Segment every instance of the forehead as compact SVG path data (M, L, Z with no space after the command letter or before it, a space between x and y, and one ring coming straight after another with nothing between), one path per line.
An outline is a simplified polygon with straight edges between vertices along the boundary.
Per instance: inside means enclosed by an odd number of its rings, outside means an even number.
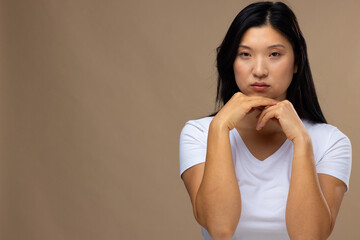
M276 44L281 44L287 47L291 47L291 43L289 42L285 36L271 26L267 25L264 26L256 27L249 28L244 34L241 39L240 44L252 47L265 47Z

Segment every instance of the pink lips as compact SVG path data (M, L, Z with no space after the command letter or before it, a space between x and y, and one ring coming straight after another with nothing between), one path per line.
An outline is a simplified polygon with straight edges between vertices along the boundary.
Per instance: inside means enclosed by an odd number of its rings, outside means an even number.
M263 91L270 87L270 86L262 82L256 82L252 84L251 83L251 88L255 90L256 91Z

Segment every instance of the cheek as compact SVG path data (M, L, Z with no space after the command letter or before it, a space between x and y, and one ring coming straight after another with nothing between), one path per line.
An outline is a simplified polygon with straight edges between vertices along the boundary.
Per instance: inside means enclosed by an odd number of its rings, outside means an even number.
M235 61L233 65L233 69L235 77L241 74L241 70L242 68L240 63L237 63L239 62L235 60Z
M236 83L240 89L241 87L241 86L245 85L246 79L248 78L249 74L248 67L246 65L235 62L233 66L234 74Z
M285 61L281 63L274 68L274 72L278 77L284 79L282 80L287 80L291 81L294 73L294 62L292 61Z

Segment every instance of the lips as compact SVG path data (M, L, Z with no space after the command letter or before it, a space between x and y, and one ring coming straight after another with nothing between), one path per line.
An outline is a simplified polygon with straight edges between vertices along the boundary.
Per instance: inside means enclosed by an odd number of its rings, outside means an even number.
M256 82L250 85L253 90L261 92L259 91L265 91L271 86L269 85L268 85L262 82Z
M264 87L268 87L270 86L262 82L256 82L250 85L253 86Z

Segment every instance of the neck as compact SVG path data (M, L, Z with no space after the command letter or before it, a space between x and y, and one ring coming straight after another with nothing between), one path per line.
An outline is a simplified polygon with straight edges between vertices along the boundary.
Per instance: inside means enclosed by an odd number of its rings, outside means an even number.
M251 132L255 134L264 135L271 135L281 133L283 132L281 127L277 120L275 119L271 119L267 121L264 127L260 130L256 130L256 127L258 120L257 116L261 114L261 110L257 109L253 109L255 110L247 114L242 120L239 127L236 129L240 132Z

